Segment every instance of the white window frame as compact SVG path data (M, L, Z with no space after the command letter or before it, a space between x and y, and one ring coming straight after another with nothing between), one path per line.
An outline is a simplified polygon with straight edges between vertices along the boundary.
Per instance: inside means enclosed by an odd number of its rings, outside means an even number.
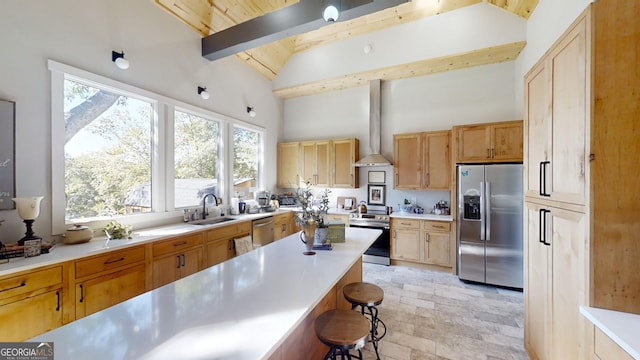
M219 122L220 127L219 192L227 205L230 198L229 189L233 188L231 170L233 166L233 137L232 126L236 125L261 133L260 165L258 186L265 184L264 170L264 145L266 134L265 129L222 114L210 111L124 83L48 59L48 68L51 74L51 191L52 235L62 235L71 224L65 222L65 174L64 143L65 135L64 112L64 81L67 77L87 84L95 83L95 87L111 89L115 92L152 102L154 109L154 122L152 152L152 212L123 215L92 220L86 223L90 228L99 229L107 222L115 218L122 223L132 225L135 229L171 223L182 220L182 211L174 208L174 165L173 150L174 146L173 119L175 110L183 111Z

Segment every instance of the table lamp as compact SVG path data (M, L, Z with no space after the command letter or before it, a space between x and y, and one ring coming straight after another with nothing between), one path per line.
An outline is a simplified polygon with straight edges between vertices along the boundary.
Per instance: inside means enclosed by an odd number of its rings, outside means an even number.
M43 239L40 237L35 235L32 229L32 225L35 220L39 215L40 209L40 203L44 197L40 196L35 197L15 198L11 199L15 202L19 217L23 219L23 220L26 225L26 232L24 237L18 241L18 245L24 245L24 242L28 240L34 240Z

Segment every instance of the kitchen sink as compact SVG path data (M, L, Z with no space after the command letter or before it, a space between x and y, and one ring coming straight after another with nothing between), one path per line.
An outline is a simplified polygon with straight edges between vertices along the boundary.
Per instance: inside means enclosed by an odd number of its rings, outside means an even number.
M224 217L216 217L218 218L213 218L202 220L200 220L196 222L191 222L191 224L196 225L209 225L216 224L229 221L235 220L234 218Z

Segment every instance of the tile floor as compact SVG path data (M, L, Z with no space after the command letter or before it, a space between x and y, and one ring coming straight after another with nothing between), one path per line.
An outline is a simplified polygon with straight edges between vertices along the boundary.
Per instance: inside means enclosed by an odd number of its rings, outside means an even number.
M364 263L363 268L363 280L381 286L385 293L384 301L379 307L379 316L387 325L387 334L380 342L379 349L381 360L405 360L448 359L455 360L478 359L489 360L528 359L523 344L523 292L461 282L455 275L400 266L386 266ZM364 353L364 359L375 359L372 345L367 343Z

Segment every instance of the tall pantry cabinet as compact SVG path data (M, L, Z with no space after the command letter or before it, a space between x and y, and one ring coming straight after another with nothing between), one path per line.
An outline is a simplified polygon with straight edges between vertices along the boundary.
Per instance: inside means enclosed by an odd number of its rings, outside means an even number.
M640 11L638 0L599 0L589 6L525 77L525 213L525 345L532 359L582 359L593 358L594 327L579 314L579 306L584 305L640 314L640 248L637 235L640 231L640 193L636 187L640 166L640 79L638 67L640 36L640 24L635 17Z

